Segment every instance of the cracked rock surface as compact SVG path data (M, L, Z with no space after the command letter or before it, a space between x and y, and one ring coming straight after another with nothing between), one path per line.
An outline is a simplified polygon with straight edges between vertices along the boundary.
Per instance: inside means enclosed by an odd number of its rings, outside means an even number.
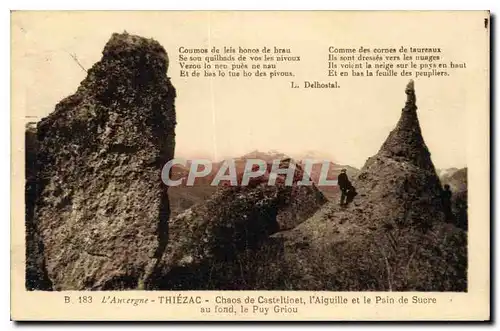
M297 164L291 183L287 184L284 174L277 175L276 185L268 185L268 172L262 177L251 180L248 186L235 186L221 187L204 203L198 204L171 219L169 225L169 241L164 253L157 264L152 282L148 284L150 289L169 290L205 290L209 289L230 290L244 290L258 287L254 280L260 278L257 274L262 270L252 269L254 265L247 261L256 257L262 244L274 233L295 227L313 215L327 200L314 184L310 186L301 186L296 183L304 178L304 170ZM293 160L281 159L280 168L288 168ZM267 269L267 273L273 272Z

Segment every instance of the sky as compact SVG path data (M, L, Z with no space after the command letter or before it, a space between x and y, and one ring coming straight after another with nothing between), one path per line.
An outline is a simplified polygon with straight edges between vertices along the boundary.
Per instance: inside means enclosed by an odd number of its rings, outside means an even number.
M289 81L332 81L336 79L327 76L328 47L441 47L446 60L466 64L467 68L453 71L449 77L415 79L418 114L425 141L437 168L464 167L473 147L470 142L474 132L468 129L477 112L487 112L488 64L487 35L482 24L484 14L480 12L456 17L457 13L437 15L430 13L400 13L396 14L352 12L343 14L323 12L290 13L220 12L73 12L14 13L12 20L12 38L13 92L20 100L12 111L13 116L31 121L47 116L61 99L74 93L86 74L71 56L76 56L84 68L89 68L101 58L102 49L113 32L126 32L154 39L164 46L170 59L168 73L177 91L176 156L187 158L204 157L219 160L227 157L240 156L256 149L262 151L275 150L296 157L307 154L314 154L341 164L362 167L367 158L375 154L398 121L406 98L404 91L408 77L361 78L353 77L338 79L341 89L291 89ZM295 77L263 78L204 78L180 77L179 47L214 47L226 46L255 48L274 47L291 48L293 55L301 56L301 62L282 64L281 69L294 72Z

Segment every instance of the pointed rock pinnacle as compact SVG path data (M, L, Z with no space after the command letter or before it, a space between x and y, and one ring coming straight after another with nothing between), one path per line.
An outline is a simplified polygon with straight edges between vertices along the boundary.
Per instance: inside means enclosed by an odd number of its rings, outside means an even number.
M401 116L394 130L393 129L382 146L378 154L398 160L405 160L422 168L435 171L431 160L429 151L424 141L421 130L416 110L416 99L413 80L410 80L406 87L405 91L407 98L405 106L402 110Z
M416 110L417 108L416 103L416 99L414 85L414 81L410 80L407 85L405 91L407 98L404 110Z

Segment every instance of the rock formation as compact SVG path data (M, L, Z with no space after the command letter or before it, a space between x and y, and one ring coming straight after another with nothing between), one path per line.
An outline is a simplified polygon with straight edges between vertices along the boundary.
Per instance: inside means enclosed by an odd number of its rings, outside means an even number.
M26 179L25 186L25 242L26 255L25 286L27 290L49 290L53 287L47 274L43 254L43 244L36 228L34 220L34 208L36 199L37 187L36 155L38 147L36 135L36 127L35 123L28 123L25 132L25 175Z
M171 220L169 224L169 239L167 247L156 269L156 276L149 282L149 287L162 290L173 289L250 289L254 286L249 283L257 277L249 275L254 271L249 261L255 257L261 245L271 234L292 228L306 220L327 201L316 186L298 186L297 182L303 178L303 170L297 165L292 186L285 185L285 175L278 175L275 187L268 185L268 176L258 177L247 186L234 186L220 187L214 195L205 203L194 206ZM292 160L283 159L280 168L288 168Z
M337 201L327 204L312 217L291 230L277 233L270 238L274 241L271 246L282 246L284 251L271 253L268 258L274 258L281 270L270 282L275 282L276 278L288 279L287 289L308 290L372 290L465 291L467 287L467 238L466 233L450 224L445 224L440 199L442 190L428 150L423 139L417 117L413 81L406 87L407 101L397 125L376 155L368 159L354 183L359 194L348 208L340 208Z
M162 166L174 156L174 131L176 123L174 104L176 93L167 75L168 59L165 49L156 41L124 33L113 35L104 47L102 59L88 70L88 74L75 93L57 104L54 112L39 122L37 130L39 146L37 158L38 164L38 189L34 220L36 232L42 240L46 271L54 290L93 290L134 289L140 287L147 275L153 259L161 254L165 246L169 213L167 190L160 177Z

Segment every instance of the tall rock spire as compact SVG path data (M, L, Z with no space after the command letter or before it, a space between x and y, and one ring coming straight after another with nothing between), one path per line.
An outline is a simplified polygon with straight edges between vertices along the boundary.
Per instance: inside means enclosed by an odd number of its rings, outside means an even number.
M411 80L405 90L407 98L398 123L377 154L369 158L358 175L352 182L358 193L353 202L347 207L340 207L337 200L327 204L311 217L290 230L276 233L270 238L275 241L267 245L263 251L272 252L278 257L272 265L272 273L276 278L286 280L286 288L297 290L310 290L357 291L364 290L393 291L465 291L467 287L467 234L445 222L441 197L442 189L423 139L418 122L414 84ZM265 260L259 255L252 266L260 271Z
M430 153L424 141L421 130L417 114L416 98L413 79L406 86L405 92L407 96L405 106L402 110L401 116L395 129L391 132L379 151L379 155L391 158L397 161L406 161L426 170L434 171L434 167L432 163Z

